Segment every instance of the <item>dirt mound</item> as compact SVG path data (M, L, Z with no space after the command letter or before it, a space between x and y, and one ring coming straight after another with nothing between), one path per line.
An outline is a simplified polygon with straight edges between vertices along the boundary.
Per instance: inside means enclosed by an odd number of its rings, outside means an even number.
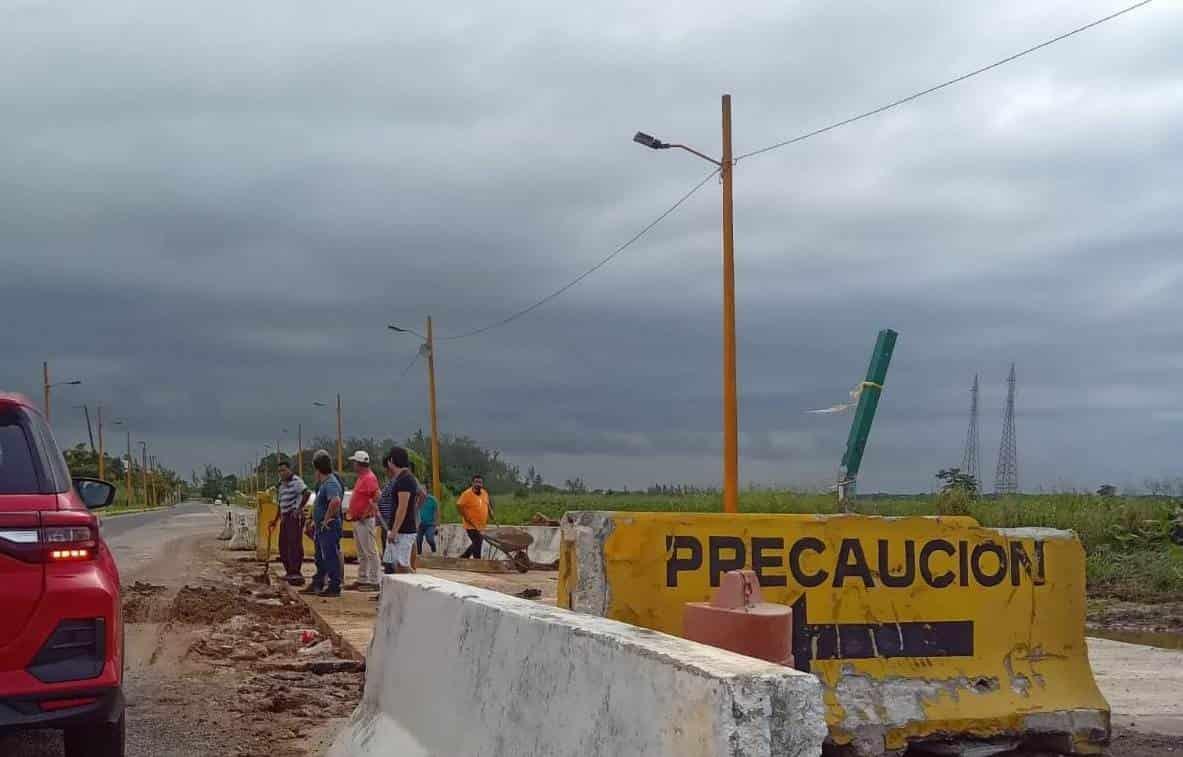
M160 621L165 620L168 612L160 595L166 591L166 587L138 581L131 585L121 589L124 623L138 623Z
M241 589L219 586L185 586L178 592L171 605L169 620L182 623L217 625L239 615L253 616L278 621L310 621L308 610L302 605L293 602L285 596L269 596L259 597Z

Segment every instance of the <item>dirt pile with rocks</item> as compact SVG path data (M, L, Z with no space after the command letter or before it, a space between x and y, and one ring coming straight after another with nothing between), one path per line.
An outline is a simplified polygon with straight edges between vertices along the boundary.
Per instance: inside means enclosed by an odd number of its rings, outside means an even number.
M149 674L187 683L183 685L161 684L166 693L140 705L143 716L166 718L169 711L175 720L198 726L217 724L216 734L207 734L207 746L232 757L277 754L320 754L334 723L349 716L361 698L363 683L362 664L321 634L307 606L281 588L259 583L259 563L235 559L219 549L203 567L199 580L169 587L138 581L122 588L124 620L142 642L136 655L143 658Z

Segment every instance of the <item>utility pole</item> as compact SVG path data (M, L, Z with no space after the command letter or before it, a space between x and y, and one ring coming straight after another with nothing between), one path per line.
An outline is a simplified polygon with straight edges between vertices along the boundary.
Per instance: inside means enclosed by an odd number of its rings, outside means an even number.
M686 145L666 143L644 132L637 132L633 141L652 149L678 148L694 154L718 167L722 184L723 311L723 353L722 357L723 395L723 511L729 513L738 513L739 470L738 465L738 424L737 369L733 220L733 172L734 164L732 144L731 96L725 93L721 99L722 121L722 158L717 160Z
M428 369L430 418L432 431L431 445L432 465L432 486L433 494L437 500L441 500L441 479L439 445L439 434L437 414L436 385L434 359L434 344L432 319L428 315L427 322L427 337L426 342Z
M49 423L51 419L50 396L50 382L49 378L48 361L43 361L43 406L46 422Z
M156 472L158 465L155 455L150 458L152 471L150 476L151 488L150 507L154 507L158 505L156 486Z
M337 471L341 473L344 469L343 462L342 414L341 396L339 392L336 397L337 403Z
M142 467L141 471L142 485L145 501L145 506L151 508L151 502L148 485L148 475L147 471L148 465L147 442L141 440L139 443L142 449Z
M298 440L297 463L297 473L301 478L303 477L302 462L302 423L298 425Z
M980 479L981 473L979 438L979 375L975 374L971 390L970 417L963 451L962 466L963 472L973 478L977 484L979 493L984 488Z
M130 430L128 427L127 432L127 445L126 476L127 502L130 507L133 495L132 472L133 457L132 456L132 448L130 436Z
M1016 378L1015 365L1012 362L1007 382L1008 389L1003 428L996 470L994 492L1000 495L1013 495L1018 493L1017 451L1015 420Z
M723 284L723 406L724 444L724 513L738 513L738 421L734 251L733 228L733 174L731 108L731 96L724 94L722 98L722 158L720 168L722 183Z
M105 454L103 430L103 423L102 406L100 402L97 407L98 443L98 477L105 480L105 463L104 458Z
M439 434L437 409L435 367L434 360L434 342L432 318L428 315L426 326L426 335L420 333L413 329L401 327L393 324L388 325L388 329L397 333L408 333L424 340L419 349L419 356L427 358L429 393L429 411L431 426L431 455L432 477L432 493L438 499L442 497L441 486L441 470L439 444Z

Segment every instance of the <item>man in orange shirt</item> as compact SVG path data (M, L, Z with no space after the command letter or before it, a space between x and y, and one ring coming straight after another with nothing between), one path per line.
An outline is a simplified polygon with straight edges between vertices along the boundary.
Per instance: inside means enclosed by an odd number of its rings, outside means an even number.
M489 514L489 493L484 487L483 476L476 475L471 478L471 486L459 495L457 502L457 508L461 516L463 525L471 541L470 548L460 557L479 559L481 555L482 540L481 531L487 526Z

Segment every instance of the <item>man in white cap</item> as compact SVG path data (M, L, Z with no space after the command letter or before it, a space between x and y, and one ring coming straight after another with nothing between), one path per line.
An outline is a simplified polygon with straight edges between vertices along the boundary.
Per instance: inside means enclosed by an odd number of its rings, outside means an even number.
M357 581L345 588L360 591L377 591L381 568L377 540L377 503L380 492L378 480L371 468L370 456L365 450L357 450L349 459L353 462L357 478L350 499L348 508L356 544L359 569Z

